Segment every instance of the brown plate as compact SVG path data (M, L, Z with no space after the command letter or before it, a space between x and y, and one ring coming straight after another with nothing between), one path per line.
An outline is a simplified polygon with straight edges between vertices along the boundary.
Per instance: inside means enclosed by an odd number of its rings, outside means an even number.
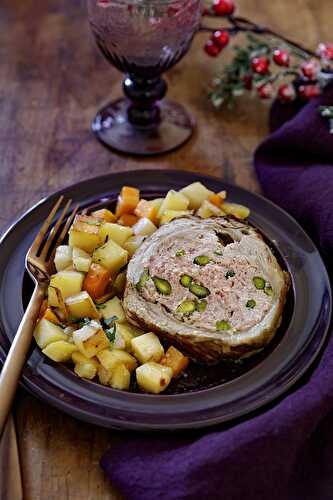
M159 396L119 391L88 381L79 379L68 367L54 363L43 355L38 347L33 343L22 379L23 386L38 397L73 416L98 425L122 429L149 430L163 430L190 429L212 425L239 417L264 405L281 395L300 378L318 354L327 334L331 313L331 290L325 267L315 246L297 223L285 212L264 198L227 183L220 179L198 175L187 172L157 170L113 174L81 182L60 192L80 203L82 208L95 204L108 204L115 200L123 184L129 184L140 188L144 197L155 197L164 195L169 189L179 189L190 183L198 180L214 191L228 190L230 200L250 206L251 212L250 222L260 230L270 243L282 266L288 270L292 279L292 289L289 294L282 325L270 346L249 361L236 364L224 363L214 368L192 364L186 374L168 388L168 392ZM24 271L24 258L28 248L59 193L56 193L27 211L7 232L1 240L0 285L0 361L4 360L16 331L31 291L31 284Z

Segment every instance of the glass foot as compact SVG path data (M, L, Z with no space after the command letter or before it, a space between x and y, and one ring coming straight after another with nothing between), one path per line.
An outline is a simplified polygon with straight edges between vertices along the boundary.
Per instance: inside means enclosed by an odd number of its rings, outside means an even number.
M179 147L187 141L192 135L195 124L193 119L179 103L165 99L159 103L160 115L160 123L144 127L135 127L128 122L127 117L127 110L131 102L125 98L122 98L109 104L98 113L92 124L92 129L99 140L107 146L119 152L136 155L149 156L157 155L166 153Z

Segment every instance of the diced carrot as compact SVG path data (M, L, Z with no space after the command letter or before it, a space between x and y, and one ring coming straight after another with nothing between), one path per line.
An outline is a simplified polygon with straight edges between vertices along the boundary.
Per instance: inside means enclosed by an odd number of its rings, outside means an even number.
M208 201L209 201L213 204L218 207L220 207L223 201L219 194L216 194L214 193L208 196Z
M58 318L54 312L48 307L45 311L43 315L43 319L45 319L57 325L61 324L60 320Z
M48 307L48 303L47 299L44 299L41 305L39 313L39 319L41 319L44 315L44 314Z
M105 268L99 264L92 263L88 272L85 277L83 284L83 290L87 291L91 297L91 298L95 300L104 295L107 288L109 284L111 279L111 275L109 271Z
M116 217L115 216L110 210L106 209L102 209L92 212L92 215L107 222L108 222L112 223L116 221Z
M116 209L116 217L119 217L124 214L134 213L133 212L138 204L140 199L140 191L136 188L131 187L127 186L124 186L121 191L119 198L118 196L118 201Z
M117 221L120 225L132 227L138 221L138 217L136 215L130 214L123 214Z
M151 201L146 201L148 200L141 199L138 204L134 212L139 218L146 218L150 219L153 223L157 223L157 211L158 213L157 207L153 205Z
M171 368L173 372L173 376L176 377L188 366L189 359L185 356L177 349L171 345L161 360L160 364L167 366Z

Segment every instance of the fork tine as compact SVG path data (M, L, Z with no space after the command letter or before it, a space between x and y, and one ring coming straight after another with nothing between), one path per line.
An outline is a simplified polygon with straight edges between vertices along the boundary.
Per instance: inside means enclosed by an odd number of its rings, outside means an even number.
M64 239L67 234L69 228L73 221L75 216L79 209L79 204L77 204L74 209L73 209L71 214L68 218L64 227L56 243L55 247L50 256L49 261L53 261L55 255L56 249L62 243Z
M40 254L40 258L44 260L46 260L47 254L51 246L54 241L56 235L67 213L72 202L71 198L66 204L60 216L55 225L52 229L49 234L46 242Z
M61 195L52 209L36 237L30 249L29 253L32 253L36 254L37 253L42 242L58 209L62 202L65 196Z

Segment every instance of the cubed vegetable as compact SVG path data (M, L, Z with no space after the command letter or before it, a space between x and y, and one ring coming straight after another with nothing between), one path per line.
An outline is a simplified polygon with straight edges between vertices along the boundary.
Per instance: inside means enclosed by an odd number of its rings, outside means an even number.
M147 218L153 222L155 225L157 222L157 216L158 208L157 204L153 201L149 201L142 199L141 199L136 208L134 212L137 217L142 218ZM162 199L161 202L162 204Z
M60 325L61 323L60 321L54 312L48 307L44 312L43 317L43 319L45 319L57 325Z
M88 362L84 362L86 363L79 363L75 364L74 368L74 372L81 378L85 379L90 380L94 379L97 374L98 369L94 363Z
M101 224L101 219L92 216L84 215L77 215L71 228L69 232L69 245L72 247L77 247L82 249L91 254L98 245L99 245L100 241L99 233Z
M129 256L132 257L137 249L139 248L145 239L145 236L139 235L138 236L134 236L130 238L126 241L124 245L124 249L128 252Z
M61 245L56 248L56 251L54 259L54 263L57 271L59 271L63 270L72 264L72 249L70 246L66 245Z
M83 282L84 278L84 274L80 272L74 271L61 271L51 277L50 283L50 287L54 287L60 290L63 298L65 299L70 296L79 293L82 289ZM49 299L49 304L58 307L59 303L51 304Z
M91 264L92 260L91 256L88 253L81 249L75 247L72 252L73 264L74 269L81 272L88 272Z
M104 223L101 227L100 234L101 242L104 243L109 240L113 241L122 247L129 237L133 236L133 230L129 227L123 226L118 224L110 223Z
M132 230L135 235L148 236L154 233L157 229L157 228L150 219L149 219L145 217L140 219L139 220L133 227Z
M166 210L177 210L175 211L183 210L187 210L190 202L188 198L181 193L173 190L170 190L167 194L160 207L158 213L159 219L163 215Z
M83 289L87 291L91 297L95 300L104 295L111 280L111 274L109 270L103 266L96 263L92 263L89 270L84 279L83 285Z
M209 194L208 201L211 203L219 208L220 208L222 203L223 203L223 199L219 196L219 194L214 193L210 195Z
M132 351L134 355L141 363L145 363L151 361L159 362L164 354L164 350L162 345L158 337L154 333L150 332L143 335L136 337L131 340Z
M49 344L61 340L67 340L67 337L62 328L49 321L45 319L40 319L37 324L34 331L34 337L39 347L43 349Z
M96 357L90 358L88 358L83 354L79 351L75 351L72 355L72 359L73 363L77 364L81 364L88 363L93 364L97 369L100 365L98 360Z
M139 220L137 216L133 214L123 214L117 221L119 225L130 227L134 226L138 221Z
M110 381L111 376L111 372L110 371L105 369L102 365L99 365L98 370L97 372L100 383L106 386L108 386Z
M117 273L123 266L127 264L128 260L128 252L111 240L102 246L95 250L93 256L93 262L101 265L111 272L113 274Z
M223 210L207 200L204 200L200 208L197 210L196 215L202 218L208 218L214 216L222 216L226 214Z
M104 208L93 212L90 214L96 218L104 220L106 222L110 222L112 223L116 221L116 218L114 214L109 210Z
M208 190L201 182L195 182L183 188L180 192L185 196L186 196L189 201L189 209L198 209L202 204L206 200L207 200L210 195L213 194L212 191Z
M160 219L160 225L166 224L167 223L174 219L186 216L191 215L193 212L189 210L182 210L184 211L176 210L166 210Z
M121 363L117 365L116 365L114 369L111 371L111 376L109 382L109 384L112 388L120 390L128 390L130 385L130 382L131 374L127 367L123 364Z
M139 202L140 196L140 191L134 187L124 186L121 190L116 209L116 217L119 217L124 214L129 214L133 213L135 209Z
M51 359L56 362L66 362L72 359L72 354L78 349L75 345L64 340L58 340L47 345L42 351L45 355Z
M118 297L122 297L125 289L126 283L126 271L122 271L124 272L119 273L115 279L113 285L113 287Z
M157 394L165 390L168 386L171 380L173 373L171 368L166 366L161 365L155 362L149 362L144 364L136 369L136 376L137 382L140 388L146 392L151 393Z
M126 344L125 340L119 330L119 325L120 324L116 325L115 336L113 343L113 349L125 350L126 348Z
M239 219L245 219L249 217L250 213L250 211L248 207L239 204L233 203L223 203L222 207L221 207L224 212L229 215L233 215L235 217Z
M97 357L103 367L107 370L112 371L116 366L120 364L124 364L129 371L133 371L137 366L137 362L135 358L128 353L122 350L114 349L111 351L108 349L104 349L106 350L100 351L97 355Z
M116 323L116 331L121 335L124 340L125 344L125 349L129 351L130 352L132 352L132 345L131 343L132 339L140 335L143 335L144 333L142 330L126 322L124 323L118 323L118 320Z
M126 321L126 318L124 310L121 301L118 297L117 298L116 296L104 303L102 308L100 310L103 319L107 320L113 317L117 317L117 322L121 323Z
M171 368L173 372L173 377L177 377L183 370L185 370L189 363L189 359L185 356L177 349L175 347L171 346L166 352L162 359L160 360L160 364L167 366Z
M110 343L101 326L97 321L93 320L91 322L81 328L73 333L73 340L79 351L83 354L88 358L92 358L98 353L103 350L109 348Z
M94 303L89 295L85 290L79 293L72 296L68 297L65 301L70 317L71 316L77 319L82 318L94 318L98 319L99 315Z

